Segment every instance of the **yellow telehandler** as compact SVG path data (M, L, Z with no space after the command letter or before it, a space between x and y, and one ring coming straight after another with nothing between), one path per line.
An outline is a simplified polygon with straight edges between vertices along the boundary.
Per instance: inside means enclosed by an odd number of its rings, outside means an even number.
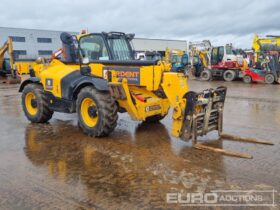
M34 123L43 123L49 121L55 111L69 113L78 112L78 124L85 134L92 136L100 137L109 135L117 125L118 112L127 112L133 120L148 122L158 122L168 114L169 108L173 108L172 136L180 137L184 140L192 139L194 144L197 145L197 137L205 135L211 131L217 130L221 135L223 126L223 110L226 94L226 87L220 87L216 89L209 89L199 93L188 90L187 78L183 73L171 71L171 65L163 61L147 61L135 60L130 42L135 35L118 32L82 34L75 36L65 33L60 34L63 45L62 51L48 63L39 63L33 67L37 75L32 77L22 83L19 90L22 94L22 107L27 118ZM201 150L206 148L197 147Z

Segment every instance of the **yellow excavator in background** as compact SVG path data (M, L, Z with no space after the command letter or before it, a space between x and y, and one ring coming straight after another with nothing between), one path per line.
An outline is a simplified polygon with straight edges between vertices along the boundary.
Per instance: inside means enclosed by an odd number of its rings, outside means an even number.
M11 83L20 83L20 79L17 74L17 72L14 65L13 51L12 40L10 36L8 39L0 49L0 76L8 80L4 82ZM5 59L4 57L6 52L8 52L9 56L9 59Z
M202 63L204 68L208 68L209 64L210 66L210 61L209 52L206 50L202 50L198 51L198 54L200 59Z
M261 37L261 38L257 35L255 35L253 39L252 46L253 51L254 49L254 60L255 62L259 62L262 54L263 52L267 52L274 51L280 52L280 36L267 35L266 37Z
M255 34L252 44L253 54L250 58L250 68L246 68L244 72L245 74L242 80L246 83L257 82L264 82L268 84L280 83L280 66L279 62L280 54L280 36L275 36L269 35L265 37L261 38Z
M19 75L29 74L30 69L35 65L35 61L16 61L14 57L13 45L11 36L10 38L9 36L8 39L3 45L0 49L0 76L4 78L4 82L11 83L20 83L21 79ZM5 58L5 54L7 51L8 55L8 58Z
M211 50L212 46L210 41L208 40L202 40L204 41L200 41L190 42L189 45L190 57L192 60L192 68L193 66L192 72L193 76L198 77L200 77L201 72L205 69L206 69L210 68L211 62Z

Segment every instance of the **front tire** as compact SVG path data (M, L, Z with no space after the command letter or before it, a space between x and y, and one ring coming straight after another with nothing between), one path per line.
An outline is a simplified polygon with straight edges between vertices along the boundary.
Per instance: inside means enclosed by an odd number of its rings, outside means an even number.
M243 82L247 84L250 84L252 81L252 77L249 75L245 75L243 78Z
M24 87L22 94L22 106L26 117L33 123L43 123L47 122L52 118L53 112L53 111L49 109L48 105L48 101L44 93L43 87L39 84L29 84Z
M116 126L118 117L117 110L117 105L108 92L101 92L95 89L94 87L90 86L91 87L86 87L82 89L78 95L76 104L78 117L78 123L84 133L91 136L98 137L108 136L112 132Z

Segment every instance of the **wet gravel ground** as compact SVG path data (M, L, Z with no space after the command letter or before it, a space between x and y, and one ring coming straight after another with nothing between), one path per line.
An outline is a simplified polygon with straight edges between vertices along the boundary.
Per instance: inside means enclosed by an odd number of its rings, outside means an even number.
M185 142L170 136L171 120L171 114L159 124L142 124L131 120L127 114L120 114L117 128L108 138L92 138L85 136L77 126L76 115L55 114L49 124L30 124L26 119L21 109L21 97L17 91L18 85L0 84L0 209L191 209L279 209L280 181L280 86L259 84L247 85L240 82L227 83L219 81L211 82L189 81L190 89L197 91L211 87L226 85L228 89L228 95L225 106L224 117L224 130L228 133L273 141L274 146L260 145L222 140L218 140L217 133L213 132L200 139L201 143L207 143L216 147L246 153L253 155L254 159L244 159L225 156L210 152L196 150L191 147L191 142ZM275 207L189 207L167 203L165 194L175 192L191 193L198 192L209 192L213 190L275 190Z

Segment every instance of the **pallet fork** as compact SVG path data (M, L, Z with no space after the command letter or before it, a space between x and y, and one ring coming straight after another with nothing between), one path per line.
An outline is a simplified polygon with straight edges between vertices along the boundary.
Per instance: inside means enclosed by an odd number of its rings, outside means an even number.
M226 87L220 87L216 89L209 89L202 92L203 93L188 92L185 96L187 103L185 113L185 118L184 131L181 136L183 140L192 139L192 146L196 149L210 151L230 156L250 159L254 156L247 154L226 150L218 148L207 146L198 142L196 137L206 135L209 131L218 130L219 140L228 140L245 142L252 143L269 145L273 145L273 143L268 141L262 140L258 140L254 138L249 138L223 133L223 109L227 90Z

